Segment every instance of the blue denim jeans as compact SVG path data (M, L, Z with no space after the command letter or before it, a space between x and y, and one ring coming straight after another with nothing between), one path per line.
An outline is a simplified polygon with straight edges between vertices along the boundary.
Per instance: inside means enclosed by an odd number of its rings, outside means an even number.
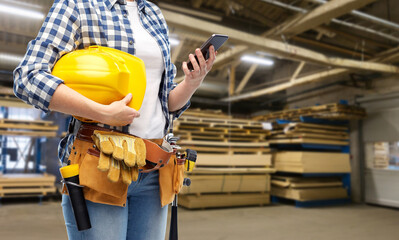
M155 171L150 173L140 173L137 181L132 183L128 189L126 207L122 207L102 204L86 201L92 228L84 231L78 231L68 195L63 195L62 204L63 211L68 237L69 240L158 240L164 240L166 229L168 205L161 209L159 190L159 172Z

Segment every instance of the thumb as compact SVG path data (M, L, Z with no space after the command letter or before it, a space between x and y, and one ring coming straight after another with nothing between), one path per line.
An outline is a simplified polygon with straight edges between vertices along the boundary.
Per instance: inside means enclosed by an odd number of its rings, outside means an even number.
M129 104L132 99L132 94L130 93L124 97L121 101L127 105L128 104Z

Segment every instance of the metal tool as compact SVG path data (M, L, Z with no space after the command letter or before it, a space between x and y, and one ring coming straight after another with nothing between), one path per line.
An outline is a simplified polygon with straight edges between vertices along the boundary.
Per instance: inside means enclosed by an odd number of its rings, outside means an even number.
M171 125L169 129L170 133L166 135L166 141L171 145L175 152L178 162L184 161L185 169L187 172L191 172L193 170L197 157L197 152L193 150L188 149L183 153L176 151L182 148L176 144L180 137L175 137L173 133L173 117L170 121ZM171 216L169 236L169 240L178 240L178 216L177 212L178 206L178 195L176 194L172 203L171 210ZM188 178L184 178L183 186L190 186L192 181Z

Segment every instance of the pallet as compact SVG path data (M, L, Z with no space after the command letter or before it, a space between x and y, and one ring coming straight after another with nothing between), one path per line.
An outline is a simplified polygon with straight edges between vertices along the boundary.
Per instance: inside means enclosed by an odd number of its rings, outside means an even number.
M286 139L270 139L269 142L271 144L301 144L305 143L310 144L331 145L347 146L349 145L349 141L341 141L331 140L312 138L290 138Z
M279 119L284 119L293 121L297 121L301 116L306 116L318 118L339 119L361 119L366 117L366 112L363 108L355 106L350 106L345 104L331 103L333 104L328 104L303 108L286 110L270 113L263 115L257 116L253 118L254 120L263 121Z
M206 110L197 108L197 109L190 108L181 115L184 116L192 116L199 117L214 118L231 119L232 117L232 116L224 114L222 111L223 110Z
M33 174L6 174L1 176L0 177L0 197L16 197L39 196L45 196L56 192L56 188L54 184L55 180L55 176L51 175Z
M222 193L224 194L218 194L190 195L178 195L178 204L183 207L190 209L218 208L223 207L231 207L254 206L262 206L270 204L270 193L246 193L228 194Z
M54 125L52 121L32 120L27 120L5 119L0 119L0 135L23 136L46 137L56 137L56 131L58 130L58 126Z

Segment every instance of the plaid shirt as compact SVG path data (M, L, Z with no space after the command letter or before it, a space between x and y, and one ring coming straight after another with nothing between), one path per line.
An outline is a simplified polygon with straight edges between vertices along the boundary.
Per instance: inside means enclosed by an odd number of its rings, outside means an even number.
M76 49L82 49L92 45L99 45L114 48L135 55L134 35L130 26L126 4L126 0L56 0L49 12L37 37L29 43L26 55L14 72L14 92L17 97L45 112L49 111L49 104L55 89L64 81L50 74L51 70L58 59L65 54ZM156 5L145 0L136 0L142 25L156 40L162 52L165 68L159 91L159 96L166 121L164 131L165 135L169 126L168 96L170 91L176 86L173 82L176 72L176 68L171 62L167 24L160 10ZM73 143L74 136L69 135L61 141L59 148L59 156L62 161L69 156L70 151L67 147ZM189 102L182 109L173 113L175 118L188 108Z

